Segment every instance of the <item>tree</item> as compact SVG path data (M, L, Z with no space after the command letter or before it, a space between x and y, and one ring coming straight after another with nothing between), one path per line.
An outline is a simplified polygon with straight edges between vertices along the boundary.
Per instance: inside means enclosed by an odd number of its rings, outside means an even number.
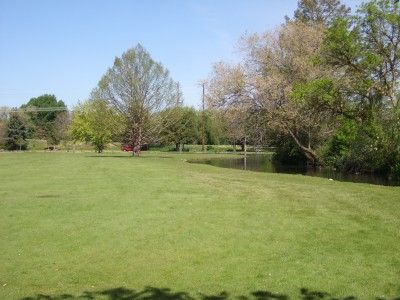
M157 63L151 58L149 53L139 44L137 46L128 50L119 58L115 58L113 67L109 68L98 84L98 91L102 99L104 99L114 107L117 112L123 116L126 127L125 139L128 144L133 147L133 155L139 156L142 145L149 142L152 138L157 137L162 127L163 119L168 118L168 114L161 114L161 112L181 104L181 97L179 85L172 80L169 75L169 71L164 68L161 63Z
M6 112L10 109L6 107L0 107L0 148L1 150L4 146L5 148L7 137L7 126L9 117L9 113Z
M62 100L59 100L53 95L46 94L35 98L30 99L28 103L21 106L21 109L37 108L38 109L55 108L55 110L32 112L27 113L31 120L34 126L29 132L31 138L45 139L49 141L49 143L54 145L58 144L60 140L56 131L55 123L58 115L63 113L63 110L66 110L66 106Z
M25 118L19 113L11 113L7 126L6 143L6 148L9 150L22 150L26 149L27 141L26 143L27 133L27 122Z
M309 161L316 164L320 161L316 150L330 133L332 128L330 128L331 116L330 112L311 105L307 102L293 99L293 93L297 85L306 83L317 79L331 76L331 69L326 68L316 65L313 60L319 53L322 42L324 25L311 25L298 21L288 23L275 31L268 31L261 35L257 34L246 36L242 39L242 49L245 55L244 62L236 66L231 66L221 63L214 66L214 76L210 81L208 98L212 106L235 108L232 112L242 111L243 113L233 116L234 124L252 124L249 119L257 117L257 123L266 125L278 135L290 137ZM246 132L246 136L250 133Z
M62 141L66 141L68 138L68 126L70 125L71 121L71 116L70 112L66 111L63 111L58 114L55 121L54 125L55 131L55 140Z
M218 145L222 143L227 143L228 141L224 133L224 122L220 115L215 110L211 109L205 109L204 114L204 120L205 140L205 144L210 145ZM202 111L198 110L197 112L199 121L202 117ZM201 129L201 125L199 122L199 132Z
M399 2L395 0L373 0L361 6L357 15L347 19L337 19L327 31L322 50L322 62L338 70L338 75L335 84L340 92L341 97L345 100L344 106L341 132L348 132L349 118L355 121L351 135L356 137L353 139L344 139L336 135L331 145L344 149L339 164L345 161L348 168L364 171L379 171L387 173L391 173L400 178L400 159L398 152L400 145L400 115L399 111L400 85L400 25Z
M311 24L327 24L335 20L340 17L344 18L348 16L351 10L348 8L338 0L299 0L298 3L298 7L294 13L294 19L299 21L304 22Z
M373 71L377 85L376 89L382 94L384 102L393 108L398 109L400 90L400 5L398 0L377 0L363 4L359 12L363 15L358 21L362 38L362 43L369 57L365 59L370 65L369 69Z
M197 113L195 109L190 107L176 107L165 111L162 113L170 115L168 118L163 118L164 122L164 125L160 133L160 138L163 143L174 143L176 147L176 151L180 152L184 149L184 145L190 143L194 143L200 140L200 133L198 127L200 121L198 117Z
M247 135L246 126L246 112L239 108L234 106L232 107L223 109L223 110L220 109L215 112L215 114L218 114L220 119L222 122L223 135L233 148L233 151L236 152L236 146L239 145L244 149L244 140Z
M105 149L107 144L117 138L122 131L123 126L122 119L113 108L109 106L105 100L95 98L79 104L74 108L74 112L72 122L68 130L70 135L74 141L82 141L93 144L97 152L100 153Z
M347 19L338 19L329 29L324 41L323 58L329 64L341 69L346 76L342 77L348 87L347 92L351 93L360 106L376 108L382 105L397 109L400 89L400 25L399 2L395 0L374 0L362 5L357 16Z
M208 80L207 89L208 93L207 98L207 104L214 112L222 122L223 134L226 139L230 142L235 152L236 146L238 144L244 145L244 137L249 135L249 133L247 125L249 121L249 108L257 106L254 95L252 92L252 88L247 80L245 67L239 64L235 65L219 62L213 66L213 76Z

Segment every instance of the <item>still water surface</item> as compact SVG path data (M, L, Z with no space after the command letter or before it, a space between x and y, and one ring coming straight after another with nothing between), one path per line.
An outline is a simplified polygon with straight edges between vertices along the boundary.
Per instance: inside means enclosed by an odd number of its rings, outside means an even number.
M400 182L392 181L388 180L388 179L372 175L360 174L350 174L330 169L325 169L310 167L300 165L283 165L272 162L272 156L268 155L248 155L241 158L214 158L189 161L192 163L200 163L225 168L231 168L238 169L261 172L295 174L320 177L339 181L363 183L392 186L399 186Z

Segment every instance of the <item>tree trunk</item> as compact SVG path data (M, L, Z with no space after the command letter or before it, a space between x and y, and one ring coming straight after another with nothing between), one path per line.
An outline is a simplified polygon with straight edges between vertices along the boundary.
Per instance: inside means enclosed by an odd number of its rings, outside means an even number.
M314 165L318 164L318 162L319 160L317 155L314 150L311 149L311 145L308 146L310 147L305 147L297 138L296 136L288 126L285 126L288 132L292 137L295 142L301 150L306 157L308 161Z
M182 153L183 149L183 145L180 141L179 143L176 143L176 152Z
M133 155L134 157L138 157L140 156L141 144L137 142L134 143L133 151Z
M138 132L135 135L133 145L133 156L138 157L140 156L142 144L142 140L143 138L141 129L139 128Z

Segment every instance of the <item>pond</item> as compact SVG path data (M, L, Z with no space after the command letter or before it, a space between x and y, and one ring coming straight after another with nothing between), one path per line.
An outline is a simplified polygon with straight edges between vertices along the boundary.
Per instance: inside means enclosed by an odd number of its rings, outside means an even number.
M311 176L321 177L338 181L365 183L390 186L399 186L400 182L394 181L381 177L369 174L348 174L343 172L330 169L318 168L300 165L284 165L272 162L272 155L247 155L240 158L216 158L193 160L188 162L206 164L218 167L239 169L251 171L275 173L295 174Z

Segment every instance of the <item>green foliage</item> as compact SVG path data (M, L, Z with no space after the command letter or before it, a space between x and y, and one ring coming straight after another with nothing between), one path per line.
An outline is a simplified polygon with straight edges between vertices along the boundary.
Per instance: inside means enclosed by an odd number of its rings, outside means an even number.
M21 106L21 108L50 108L48 107L56 108L61 107L66 107L63 101L61 100L58 101L55 95L46 94L36 98L32 98L28 103ZM27 113L31 118L32 122L37 125L47 122L51 122L55 121L57 115L57 111L49 111L45 112Z
M337 19L327 32L322 53L324 61L332 65L343 69L346 81L343 86L344 90L348 85L347 91L352 94L352 101L356 100L360 104L360 108L378 108L386 106L397 108L398 100L400 39L400 26L399 3L395 0L373 0L361 5L357 15L347 19Z
M65 112L59 111L43 111L39 112L27 112L33 125L30 129L28 134L30 138L45 139L51 144L55 145L60 142L60 136L56 125L57 121L57 117ZM63 101L58 99L53 95L46 94L35 98L30 99L28 103L21 106L21 109L32 108L64 108L66 107Z
M217 145L230 143L228 138L224 133L224 126L226 125L223 120L216 115L210 110L205 110L204 115L204 121L205 139L205 143L209 145ZM203 111L198 110L199 118L201 118L202 112Z
M315 80L302 83L303 82L296 83L294 86L293 92L291 95L292 99L297 103L307 105L314 108L318 110L325 110L333 112L338 112L342 111L345 104L336 86L333 78L320 78Z
M274 159L281 163L286 164L304 164L308 161L304 154L290 136L286 135L279 135L276 139L274 143L276 150L274 155Z
M341 4L339 0L317 0L319 1L311 0L299 0L298 3L298 7L294 14L295 20L299 20L303 22L308 22L312 24L317 23L328 23L335 19L339 17L346 17L350 12L350 8L347 8L345 5Z
M48 145L46 140L39 140L31 139L33 140L29 140L27 144L27 150L43 150L48 148Z
M399 2L394 0L372 0L361 5L356 15L345 19L341 18L334 21L326 32L319 62L329 67L336 67L340 75L333 78L335 88L331 90L324 80L320 79L316 82L300 85L294 94L295 99L307 101L313 105L324 105L333 110L340 125L328 143L321 150L325 163L346 169L352 172L377 172L399 178L398 168L399 158L398 152L400 145L398 108L400 76L399 62L400 56L400 25Z
M198 125L200 121L198 118L197 112L194 108L186 107L176 107L162 112L169 115L163 119L163 125L162 129L160 133L160 141L164 144L168 144L172 143L176 145L176 151L181 151L185 144L194 143L198 142L200 139L200 133L198 129Z
M340 68L345 72L345 76L336 78L336 83L345 98L351 105L347 107L348 111L345 113L364 117L365 109L371 107L377 107L377 100L382 96L375 88L375 81L373 78L374 68L372 64L376 56L365 50L365 44L362 37L360 26L356 26L356 22L354 18L352 19L337 19L327 31L322 49L322 62L332 67Z
M348 152L351 144L355 142L357 139L358 126L355 120L343 118L341 123L341 127L337 130L336 135L332 137L331 142L331 146L332 154L339 157L343 157L350 156Z
M160 140L162 144L174 143L177 151L180 143L183 145L192 143L201 145L202 141L202 122L203 114L202 110L195 110L194 108L184 107L177 107L167 111L164 113L168 114L168 118L164 118L163 127L160 134ZM220 118L211 110L206 109L204 112L204 127L205 145L212 145L229 144L229 140L227 136L224 136L224 120Z
M359 125L355 120L347 119L342 119L341 126L334 136L330 140L328 146L323 155L326 163L345 170L349 172L377 173L389 175L390 173L394 178L399 178L396 167L399 161L399 157L396 148L392 148L388 130L390 128L383 126L376 116L371 115Z
M8 118L8 114L4 113L0 113L0 149L4 149L7 138L7 130Z
M20 114L16 113L12 113L8 121L7 125L6 144L5 142L6 149L11 150L25 150L27 145L26 138L27 140L27 125L26 121Z
M233 150L231 145L207 145L206 147L206 151L210 153L221 153L232 152L232 150ZM251 151L249 148L248 151Z
M103 151L108 143L118 138L123 130L124 124L122 117L116 113L116 111L109 107L105 101L100 99L93 99L79 104L75 108L72 123L69 128L69 133L74 141L81 141L93 144L95 148L99 153Z
M400 177L400 158L398 154L397 155L395 164L390 167L390 171L391 177L398 180Z
M357 63L362 46L359 40L359 28L356 27L352 28L353 24L350 19L337 18L333 23L328 29L325 36L322 51L324 60L332 65L342 65L347 64L351 65L355 68L357 68Z

